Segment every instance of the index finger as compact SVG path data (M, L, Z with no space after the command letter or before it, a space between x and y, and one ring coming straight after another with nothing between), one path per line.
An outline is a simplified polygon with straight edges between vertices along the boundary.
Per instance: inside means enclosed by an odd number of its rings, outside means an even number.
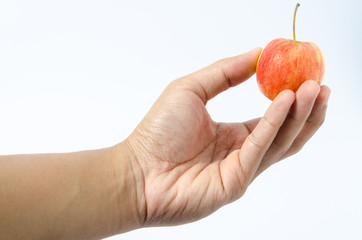
M249 183L259 166L263 157L273 141L287 116L292 105L295 99L295 95L293 91L289 90L285 90L277 96L269 107L265 114L261 119L255 128L247 138L243 144L239 153L240 166L242 166L242 170L248 184Z

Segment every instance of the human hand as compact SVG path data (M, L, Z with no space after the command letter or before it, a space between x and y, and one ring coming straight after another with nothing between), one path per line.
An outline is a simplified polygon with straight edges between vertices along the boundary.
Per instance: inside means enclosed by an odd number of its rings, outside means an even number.
M194 221L210 214L222 206L241 197L255 177L273 164L299 151L323 123L330 91L328 87L319 85L313 81L306 81L295 94L289 90L281 92L272 103L263 117L242 123L219 123L212 120L205 107L208 101L220 93L243 82L254 74L257 59L262 49L258 48L244 54L219 61L197 72L174 81L167 87L143 120L125 142L130 153L130 160L136 184L138 214L143 226L173 225Z

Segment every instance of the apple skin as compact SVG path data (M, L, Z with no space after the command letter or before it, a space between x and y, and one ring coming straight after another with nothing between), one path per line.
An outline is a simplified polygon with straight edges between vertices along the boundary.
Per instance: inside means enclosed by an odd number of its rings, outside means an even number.
M264 48L259 57L256 69L256 74L258 85L262 93L272 101L281 91L288 89L293 90L295 93L304 81L310 80L314 80L321 84L325 71L325 61L322 53L319 47L315 44L311 42L294 42L291 40L280 38L278 38L273 40Z

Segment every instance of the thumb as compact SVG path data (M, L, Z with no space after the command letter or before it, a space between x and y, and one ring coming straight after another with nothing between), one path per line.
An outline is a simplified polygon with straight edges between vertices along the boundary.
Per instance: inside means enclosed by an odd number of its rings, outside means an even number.
M192 83L199 83L190 85L195 89L193 89L205 103L220 93L226 90L231 87L235 86L241 83L249 78L255 73L257 61L258 58L262 49L258 47L246 53L233 57L222 59L209 66L190 75L186 77Z

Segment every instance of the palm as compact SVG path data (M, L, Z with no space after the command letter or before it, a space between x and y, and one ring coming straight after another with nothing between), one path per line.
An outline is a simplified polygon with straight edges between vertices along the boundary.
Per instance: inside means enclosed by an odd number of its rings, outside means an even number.
M196 219L209 214L227 202L235 198L225 191L220 173L220 162L233 151L240 148L244 140L249 134L248 128L243 124L233 124L215 123L210 117L202 100L191 91L183 89L175 89L171 88L166 90L149 114L150 120L146 117L137 133L147 137L149 145L146 146L147 156L152 156L145 160L151 174L147 179L145 190L148 212L154 218L173 224ZM166 104L158 105L158 102L167 102ZM256 125L256 120L249 125Z

